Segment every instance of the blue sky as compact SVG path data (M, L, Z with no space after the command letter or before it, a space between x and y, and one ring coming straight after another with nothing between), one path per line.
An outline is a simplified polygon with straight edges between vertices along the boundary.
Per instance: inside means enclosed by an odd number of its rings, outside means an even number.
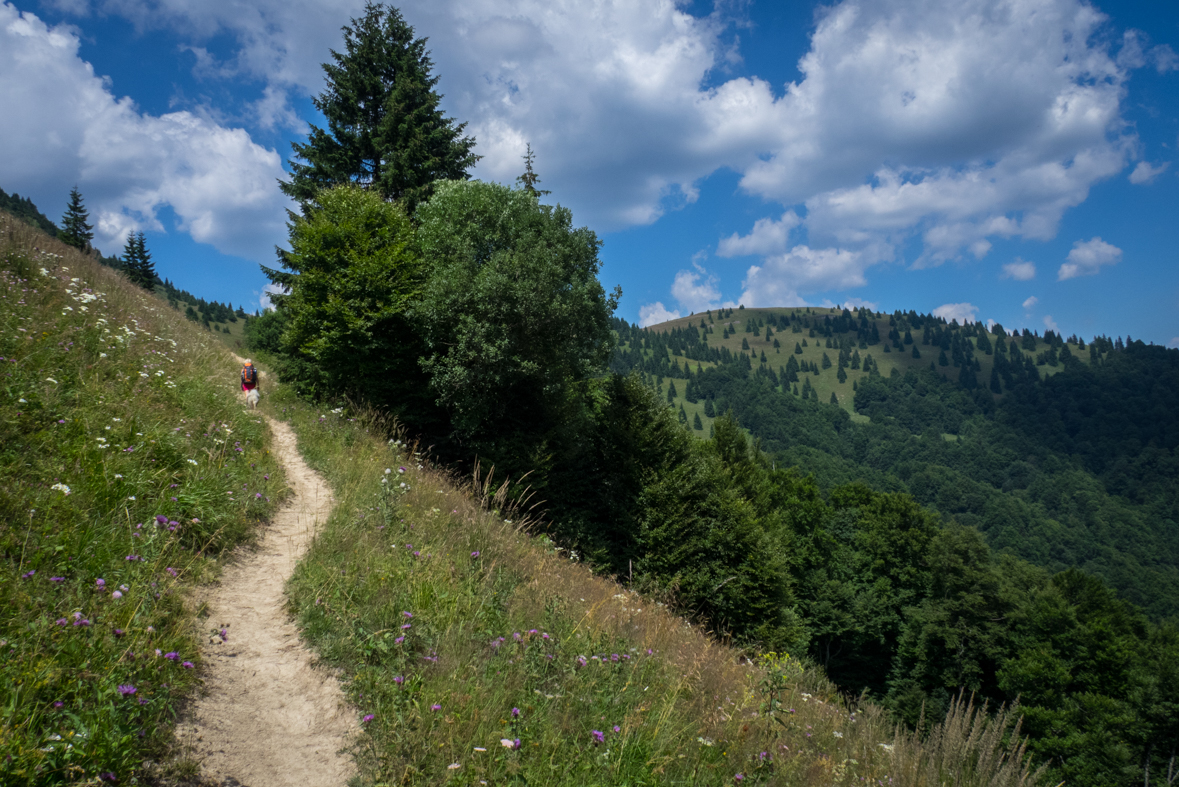
M644 323L721 305L869 304L1066 333L1124 335L1179 347L1179 163L1179 8L1155 2L1088 4L1074 0L884 0L813 3L431 0L399 6L420 35L428 36L447 112L467 124L483 157L474 176L512 183L526 143L532 143L543 187L604 239L602 281L624 287L620 316ZM263 265L285 239L285 200L276 189L293 141L316 119L309 97L322 89L321 64L362 2L268 0L19 0L0 6L0 188L30 197L55 220L76 182L98 223L99 248L117 254L128 231L143 230L162 275L201 296L254 308L264 295Z

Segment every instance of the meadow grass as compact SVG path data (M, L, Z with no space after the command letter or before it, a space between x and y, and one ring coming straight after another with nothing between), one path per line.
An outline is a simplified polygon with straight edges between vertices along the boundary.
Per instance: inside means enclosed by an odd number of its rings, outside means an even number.
M556 546L519 512L506 511L492 481L457 478L430 464L424 453L381 417L342 406L314 408L273 384L266 407L292 424L306 460L328 478L338 506L290 580L289 595L304 635L325 661L339 668L364 730L355 745L360 785L449 784L639 785L808 784L1018 785L1034 783L1010 712L993 718L963 703L925 741L901 731L871 702L847 702L819 670L786 654L750 654L728 647L659 602L631 592Z
M197 686L201 669L197 642L209 633L186 601L188 588L215 575L219 556L252 536L256 524L270 515L285 489L280 469L268 452L269 433L258 414L245 411L236 396L236 366L222 346L165 305L87 257L0 212L0 616L0 784L131 783L144 775L144 761L167 758L176 708Z

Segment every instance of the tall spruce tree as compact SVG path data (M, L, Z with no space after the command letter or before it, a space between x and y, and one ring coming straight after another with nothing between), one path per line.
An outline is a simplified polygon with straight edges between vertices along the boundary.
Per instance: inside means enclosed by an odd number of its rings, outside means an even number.
M396 8L373 2L366 4L363 15L344 28L344 53L331 50L332 62L323 64L328 86L313 102L327 120L327 131L312 125L307 144L293 143L292 180L280 183L282 191L306 206L322 188L352 182L379 192L383 198L401 201L408 216L432 194L432 184L439 179L466 180L468 169L480 158L472 152L476 140L461 136L466 124L457 124L439 110L440 95L433 90L439 78L431 75L432 64L422 38L414 38L414 31Z
M154 289L156 274L150 253L146 249L145 239L143 233L129 233L122 259L126 273L133 283L145 289L150 290Z
M84 251L90 251L93 235L93 226L88 222L89 216L78 188L75 186L70 193L70 202L62 219L60 232L58 238L67 244Z

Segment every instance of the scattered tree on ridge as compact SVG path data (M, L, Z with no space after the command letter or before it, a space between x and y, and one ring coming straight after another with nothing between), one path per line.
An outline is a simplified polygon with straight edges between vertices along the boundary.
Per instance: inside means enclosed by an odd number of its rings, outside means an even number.
M131 232L128 236L122 260L127 275L134 284L150 291L154 289L156 278L156 272L150 254L146 248L144 235L141 231L137 233Z
M525 172L517 178L516 182L522 189L538 199L542 196L551 194L551 190L537 189L536 186L540 181L539 176L534 172L533 165L535 155L531 148L530 142L526 147L526 153L523 157L525 164Z

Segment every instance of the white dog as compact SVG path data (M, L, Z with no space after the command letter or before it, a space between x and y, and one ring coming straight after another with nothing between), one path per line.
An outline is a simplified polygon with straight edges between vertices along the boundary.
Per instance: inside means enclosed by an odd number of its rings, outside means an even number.
M246 398L247 405L252 409L256 409L257 406L260 399L260 394L257 388L255 388L248 391Z

